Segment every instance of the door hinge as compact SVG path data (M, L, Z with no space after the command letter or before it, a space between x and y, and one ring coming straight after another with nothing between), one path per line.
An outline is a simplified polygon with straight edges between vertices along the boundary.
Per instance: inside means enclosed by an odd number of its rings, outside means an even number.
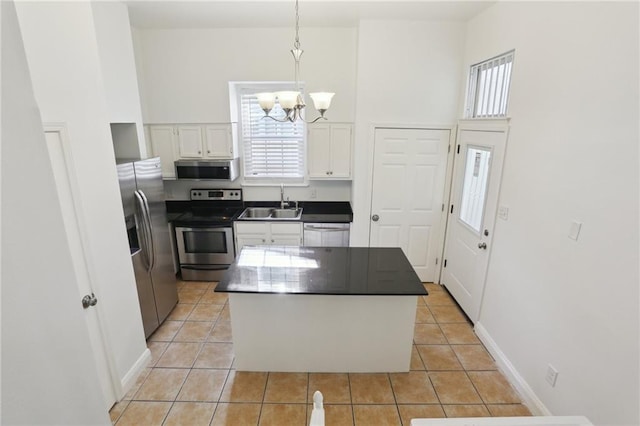
M450 153L450 149L451 147L449 144L448 149L448 153Z
M447 259L444 260L444 265L442 266L447 267Z
M461 153L460 152L460 145L458 145L457 148L457 154Z
M435 263L437 266L438 262L438 258L435 259Z
M452 203L450 211L451 215L453 212L454 206Z
M441 211L444 211L444 208L445 206L443 202L442 206Z

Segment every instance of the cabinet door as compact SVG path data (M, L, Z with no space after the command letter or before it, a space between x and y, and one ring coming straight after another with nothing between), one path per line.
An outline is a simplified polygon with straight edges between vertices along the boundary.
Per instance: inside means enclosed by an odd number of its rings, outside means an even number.
M308 172L310 178L330 178L330 152L331 130L329 125L317 125L309 126L307 145Z
M233 158L233 147L231 129L231 125L227 124L220 124L218 125L208 125L205 127L206 141L206 157L213 158L218 158L229 159Z
M351 146L352 136L351 125L331 125L330 158L331 158L330 177L333 178L340 178L347 179L351 178Z
M271 232L270 243L273 245L298 246L302 245L302 223L271 223L270 234Z
M262 245L269 244L270 238L269 224L264 222L234 222L234 228L236 239L236 256L238 256L243 246L248 245Z
M201 126L178 126L178 136L179 156L182 158L203 158L203 134Z
M245 245L251 246L252 245L262 245L269 244L268 240L266 235L254 235L245 234L241 235L236 235L236 256L238 256Z
M153 155L160 157L161 161L162 174L163 178L170 179L176 179L174 162L177 158L174 140L174 132L175 130L173 126L160 126L153 125L149 127L149 133L152 151Z

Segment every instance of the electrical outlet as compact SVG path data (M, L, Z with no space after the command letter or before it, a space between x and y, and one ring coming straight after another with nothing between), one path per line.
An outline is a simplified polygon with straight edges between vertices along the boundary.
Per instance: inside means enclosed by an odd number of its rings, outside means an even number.
M317 190L316 188L312 188L310 194L310 198L314 199L317 198Z
M548 367L547 372L545 378L548 383L553 387L555 387L556 382L558 374L558 371L550 364L548 364Z

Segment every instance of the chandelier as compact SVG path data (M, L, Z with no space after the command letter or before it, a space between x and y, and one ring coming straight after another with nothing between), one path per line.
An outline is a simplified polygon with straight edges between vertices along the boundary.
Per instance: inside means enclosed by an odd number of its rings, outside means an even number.
M299 78L299 69L300 59L303 53L300 47L299 34L299 21L298 0L295 1L295 40L291 52L293 56L294 60L295 91L265 92L255 94L261 109L265 112L265 116L279 122L294 122L299 119L307 123L313 123L321 119L325 119L324 114L329 108L334 93L322 92L309 93L314 105L321 115L312 121L306 121L302 115L302 111L305 107L304 97L300 89ZM286 115L281 118L276 118L269 115L275 104L276 98Z

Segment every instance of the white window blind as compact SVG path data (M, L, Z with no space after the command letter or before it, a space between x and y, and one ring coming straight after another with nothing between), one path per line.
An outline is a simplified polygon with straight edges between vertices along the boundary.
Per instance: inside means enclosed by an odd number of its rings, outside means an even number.
M304 122L298 121L294 123L288 122L279 122L265 117L252 90L252 93L244 93L240 95L244 172L246 181L263 181L276 180L303 181L305 173L305 160L304 139L305 131ZM278 118L284 117L284 112L277 102L269 115Z
M469 87L465 114L466 118L482 118L505 117L507 112L507 104L513 63L514 55L514 50L511 51L486 61L471 66L469 81Z

